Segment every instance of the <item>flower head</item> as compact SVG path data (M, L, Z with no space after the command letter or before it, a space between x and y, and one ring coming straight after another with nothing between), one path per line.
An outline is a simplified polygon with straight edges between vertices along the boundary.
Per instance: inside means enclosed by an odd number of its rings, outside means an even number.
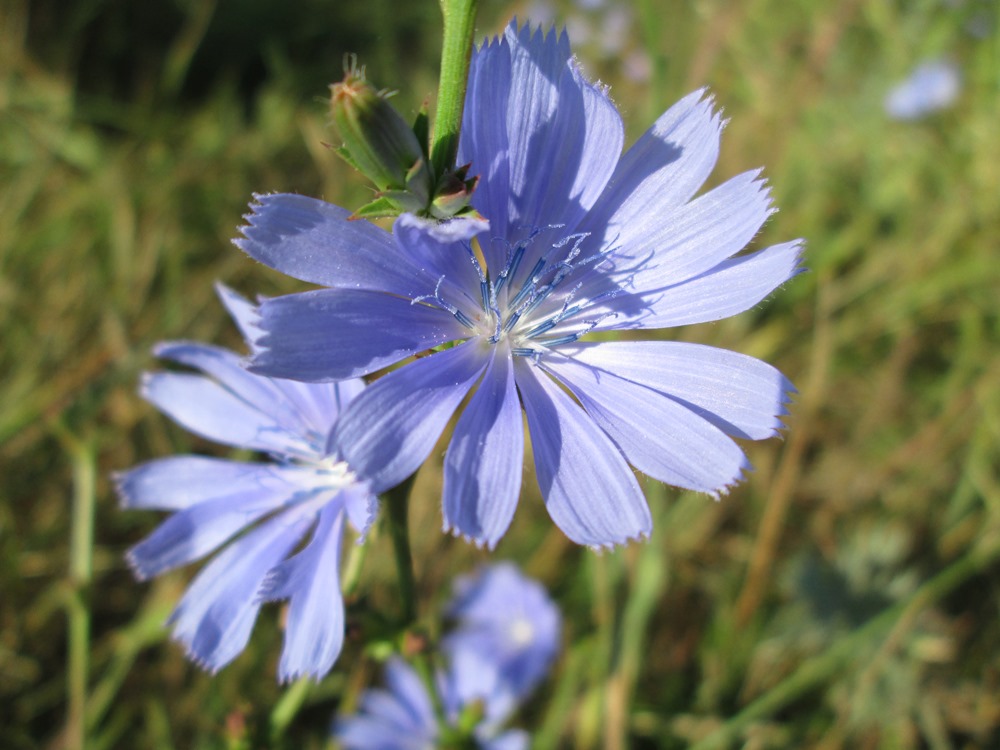
M458 580L448 614L456 619L457 627L444 641L444 649L449 653L469 652L488 655L497 666L497 672L517 699L532 690L548 671L559 647L561 622L558 610L540 584L526 577L512 563L500 563Z
M267 454L266 462L246 462L190 455L155 460L117 475L117 488L124 508L165 510L174 512L154 532L128 552L128 561L139 578L145 579L199 559L228 544L193 580L171 617L175 636L194 660L215 672L238 655L246 644L263 601L289 599L289 608L279 675L283 681L307 674L317 678L328 672L342 647L344 615L338 575L345 516L362 534L370 524L377 502L363 479L328 446L328 436L340 412L365 386L359 379L333 384L308 384L253 375L243 368L238 354L215 347L186 341L160 344L155 351L161 358L199 370L201 374L166 372L146 374L142 387L144 397L181 425L209 440ZM247 338L252 334L253 305L221 285L218 294Z
M504 36L484 44L473 57L458 159L481 176L472 204L485 219L433 223L404 214L390 234L369 223L347 221L349 211L295 194L259 196L236 244L251 256L280 271L329 288L263 302L251 369L271 376L320 381L367 375L427 349L438 349L378 379L349 407L333 432L350 464L369 477L376 492L397 483L417 469L467 395L444 461L444 528L492 547L510 524L520 491L523 452L522 411L526 414L540 489L551 517L571 539L590 546L609 546L650 534L652 518L630 465L658 480L716 496L737 482L749 463L732 438L761 439L776 434L791 385L777 370L753 358L680 341L589 341L588 333L663 328L717 320L751 308L798 272L799 240L739 255L772 212L768 191L754 170L694 198L716 162L722 122L702 90L673 105L624 155L622 121L604 89L582 78L564 36L510 25Z
M961 88L961 77L958 67L952 62L937 60L924 62L917 66L907 78L892 89L885 98L884 106L887 113L892 117L899 120L915 120L934 112L951 106L957 98Z
M448 666L436 673L434 683L443 716L437 717L425 685L410 666L398 659L389 660L386 669L389 690L369 690L363 695L359 713L337 721L334 731L347 750L411 750L440 747L470 739L482 750L518 750L528 747L528 736L521 730L503 730L503 725L531 690L547 674L559 645L559 612L541 585L522 575L512 563L500 563L458 580L448 613L457 619L457 628L444 639L442 651Z

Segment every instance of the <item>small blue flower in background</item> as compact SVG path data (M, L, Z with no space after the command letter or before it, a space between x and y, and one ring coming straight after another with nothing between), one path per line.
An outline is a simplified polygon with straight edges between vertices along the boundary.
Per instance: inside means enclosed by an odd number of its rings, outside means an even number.
M454 596L447 614L456 620L456 628L444 641L444 650L453 654L462 651L491 655L503 679L518 697L528 693L547 673L556 655L560 640L561 617L541 584L525 578L512 563L500 563L484 569L477 574L461 578L456 582Z
M911 73L909 77L891 90L885 98L885 110L891 117L901 120L915 120L952 105L958 97L961 87L961 75L957 66L952 62L937 60L922 63Z
M239 355L221 348L189 342L161 343L155 350L158 357L199 370L204 374L165 372L146 374L142 387L143 396L179 424L201 436L221 443L270 455L270 461L258 463L189 455L153 460L116 476L118 491L124 508L174 511L172 515L127 554L135 574L143 580L204 557L230 542L193 581L170 618L175 636L194 661L215 672L237 656L246 645L263 601L289 599L284 645L278 672L283 682L306 674L318 679L330 669L340 651L344 634L344 612L338 576L345 516L363 535L375 514L377 500L363 480L327 445L329 433L342 409L364 389L364 382L355 379L335 384L307 384L258 376L245 371ZM221 285L218 294L247 339L253 336L254 306ZM293 555L288 555L308 537L307 543Z
M800 240L740 255L774 210L758 171L746 172L695 198L716 163L723 120L701 90L676 103L622 156L623 124L606 91L581 77L565 36L510 24L504 36L485 43L473 57L459 155L481 179L472 204L486 220L456 220L436 224L403 214L390 234L368 222L347 220L351 212L318 200L287 194L258 196L237 246L269 267L328 288L264 301L251 369L275 377L325 382L372 373L426 350L448 345L383 376L353 402L333 431L349 463L379 486L398 484L424 461L455 411L472 392L454 430L444 463L443 508L445 529L492 548L508 528L520 494L523 450L522 405L527 417L538 482L549 513L570 539L593 547L617 545L651 533L650 511L630 465L659 481L717 496L739 481L750 464L732 437L757 440L777 434L792 385L776 369L751 357L701 345L660 341L582 341L591 332L658 329L718 320L752 308L799 271Z
M500 563L458 580L448 613L457 619L456 630L443 640L442 653L448 665L435 675L435 686L443 713L444 727L439 721L427 689L415 670L396 657L385 665L388 690L372 689L362 695L359 713L337 720L333 731L346 750L411 750L440 747L461 723L465 711L474 710L475 724L469 729L477 747L487 750L527 750L530 737L522 730L503 730L502 726L549 670L560 643L560 614L542 586L522 575L512 563Z

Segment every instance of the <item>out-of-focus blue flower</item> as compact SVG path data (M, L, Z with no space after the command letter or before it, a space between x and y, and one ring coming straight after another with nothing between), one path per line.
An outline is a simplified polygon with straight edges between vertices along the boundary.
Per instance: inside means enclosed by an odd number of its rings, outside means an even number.
M474 712L490 710L489 696L497 694L496 672L489 663L476 659L470 654L464 654L445 672L439 672L435 680L438 696L445 714L445 727L440 724L426 687L414 669L400 659L394 657L386 663L385 676L388 689L369 689L361 696L358 713L336 720L333 731L345 750L436 750L446 744L443 738L453 732L463 708L468 707ZM476 723L471 733L475 746L484 750L528 750L529 736L520 729L502 730L489 720Z
M557 609L542 586L522 575L514 564L501 563L483 569L479 573L461 578L455 583L455 593L447 614L456 619L456 628L444 641L444 648L449 653L469 652L488 655L497 665L500 676L518 699L532 690L548 671L559 647L561 620Z
M567 36L509 25L505 35L478 48L472 63L458 159L482 177L472 204L486 219L434 223L403 215L390 234L328 203L296 195L259 196L236 245L271 268L329 288L264 301L251 369L275 377L328 381L372 373L423 351L454 343L381 377L353 402L333 431L347 458L378 490L402 481L422 464L456 409L471 392L444 459L444 528L492 548L510 522L521 490L524 404L538 480L548 511L567 536L581 544L606 547L650 534L652 517L631 466L661 481L717 496L739 481L750 464L732 437L757 440L776 435L792 385L775 368L747 356L696 344L659 341L583 342L587 333L664 328L718 320L752 308L799 271L800 240L740 255L774 209L758 170L742 174L694 199L717 159L722 120L702 90L672 106L623 156L623 124L606 91L584 80L572 58Z
M961 88L961 76L957 65L949 61L937 60L922 63L915 68L908 78L892 89L886 97L884 105L886 111L891 117L902 120L915 120L931 113L951 106L957 98Z
M361 697L359 712L336 722L334 731L346 750L416 750L447 745L447 738L462 739L464 730L484 750L520 750L528 747L528 736L522 730L503 730L503 725L530 691L548 672L559 646L560 614L541 585L523 576L513 564L503 562L458 580L448 614L456 618L457 629L444 639L442 651L448 665L434 676L438 701L443 715L439 719L423 682L412 668L397 658L388 662L386 672L388 690L370 689Z
M345 516L363 534L375 514L377 501L365 482L340 457L336 442L328 447L328 435L342 409L365 387L358 378L335 384L308 384L253 375L245 370L237 353L188 341L160 344L155 350L158 357L199 370L201 374L174 372L149 373L143 378L142 395L180 425L209 440L270 455L268 462L255 463L189 455L153 460L116 476L118 491L124 508L174 511L153 533L129 551L128 561L139 578L146 579L200 558L229 543L192 582L171 617L175 636L194 661L215 672L243 651L263 601L289 599L289 607L278 677L286 681L306 674L318 679L330 669L342 647L345 615L338 577ZM251 303L220 285L219 295L247 339L252 336L254 312Z

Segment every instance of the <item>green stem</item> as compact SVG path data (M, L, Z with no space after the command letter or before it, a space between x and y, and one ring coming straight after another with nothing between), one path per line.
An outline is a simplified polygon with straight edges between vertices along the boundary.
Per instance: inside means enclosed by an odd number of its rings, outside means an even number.
M87 744L86 711L89 675L90 634L91 622L88 602L92 571L95 498L95 472L93 451L90 445L76 438L58 426L57 431L71 456L73 464L73 498L71 527L68 614L68 691L67 748L82 748Z
M409 497L415 480L415 475L386 493L383 498L387 513L386 520L393 547L397 570L402 608L402 622L400 628L404 635L414 626L417 620L416 587L409 541L408 524ZM444 722L444 709L435 685L433 663L426 652L419 651L409 656L410 661L427 690L439 722Z
M897 621L933 603L1000 558L1000 540L992 537L929 580L910 597L869 620L866 624L832 646L823 654L803 664L797 671L746 707L709 736L692 746L691 750L708 750L730 746L747 726L782 709L829 678L846 663L863 651L866 643L881 637Z
M313 677L306 676L300 678L294 682L285 690L271 714L270 719L271 739L276 745L301 709L314 685Z
M402 608L402 630L410 627L417 621L416 586L408 533L408 501L415 477L410 478L388 492L383 496L387 514L386 518L393 549L397 570Z
M478 0L440 0L444 22L441 68L431 156L434 172L438 176L455 166L473 39L476 12Z

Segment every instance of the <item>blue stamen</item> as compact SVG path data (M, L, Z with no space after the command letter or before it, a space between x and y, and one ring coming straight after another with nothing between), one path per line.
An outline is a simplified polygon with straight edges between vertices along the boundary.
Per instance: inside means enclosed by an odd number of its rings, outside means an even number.
M440 297L440 289L445 277L441 276L438 280L433 295L421 295L411 300L411 305L426 301L433 302L437 307L450 313L464 326L471 329L475 327L473 321L463 312L458 307Z
M534 293L535 287L534 280L525 283L515 297L509 302L509 307L516 308L525 298Z
M483 309L489 309L491 305L491 298L489 287L490 286L487 280L483 279L480 283L480 287Z
M582 331L582 332L571 334L544 342L545 346L550 347L558 346L563 344L575 342L578 339L588 331Z
M471 329L474 329L474 325L473 321L460 310L456 307L452 312L453 316L464 326Z
M503 332L509 332L519 320L521 316L521 312L516 312L509 316L507 320L503 326Z
M525 335L529 338L533 338L555 327L558 321L554 319L550 319L528 331Z
M511 351L512 355L514 356L537 357L540 353L533 349L529 348L512 348Z

